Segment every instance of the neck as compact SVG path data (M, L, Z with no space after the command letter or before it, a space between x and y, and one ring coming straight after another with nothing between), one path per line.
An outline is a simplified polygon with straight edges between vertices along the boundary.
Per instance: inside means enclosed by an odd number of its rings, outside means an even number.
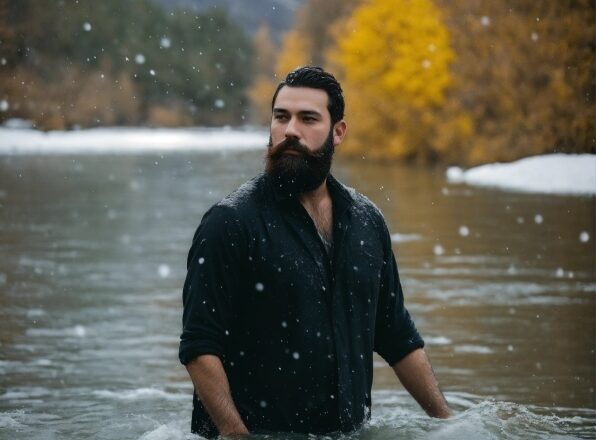
M329 192L327 186L327 179L325 179L320 186L310 191L301 193L298 198L300 202L303 206L311 206L315 207L319 205L330 197Z

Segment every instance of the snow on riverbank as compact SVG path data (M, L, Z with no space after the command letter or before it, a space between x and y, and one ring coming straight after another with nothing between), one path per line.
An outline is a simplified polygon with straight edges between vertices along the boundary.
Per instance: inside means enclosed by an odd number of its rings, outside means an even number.
M554 154L552 155L536 156L523 159L510 163L502 163L483 165L466 170L456 167L449 168L446 173L448 181L452 183L463 183L480 186L493 187L513 191L535 193L587 195L596 194L596 155L585 154L577 155Z
M28 128L14 128L0 127L0 155L59 154L127 154L158 153L177 151L230 151L264 149L268 139L268 132L262 129L250 128L241 129L223 128L177 128L171 129L161 128L121 127L99 128L70 131L58 131L44 132ZM485 165L466 170L456 167L449 168L446 173L448 182L500 188L513 191L538 193L587 195L596 193L596 155L574 155L554 154L527 158L511 163L501 163Z
M205 128L176 128L172 129L160 128L126 128L120 127L88 129L73 131L56 131L46 132L30 129L0 127L0 155L55 154L128 154L154 152L189 151L241 150L265 148L268 138L268 132L259 129Z

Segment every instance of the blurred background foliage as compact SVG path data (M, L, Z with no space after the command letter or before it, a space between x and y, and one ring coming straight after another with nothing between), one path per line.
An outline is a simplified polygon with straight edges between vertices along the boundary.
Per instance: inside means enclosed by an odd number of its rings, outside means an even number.
M157 0L64 0L40 3L32 0L0 0L0 121L16 117L30 120L40 129L58 129L104 125L140 125L161 126L269 124L272 91L280 78L297 66L307 64L322 65L337 74L346 92L349 134L340 151L347 156L414 161L468 164L511 160L535 154L558 152L595 152L596 6L592 0L507 0L485 3L473 0L296 0L293 24L280 34L278 19L263 12L276 8L272 0L236 3L232 16L223 7L192 8L193 0L176 3L176 10Z
M7 115L33 120L36 126L45 129L58 129L85 126L132 124L165 125L217 125L243 122L248 104L245 91L252 78L253 49L250 41L239 26L229 20L225 13L218 10L201 14L182 10L169 12L148 0L67 0L44 2L29 0L0 0L0 27L1 95L11 105Z

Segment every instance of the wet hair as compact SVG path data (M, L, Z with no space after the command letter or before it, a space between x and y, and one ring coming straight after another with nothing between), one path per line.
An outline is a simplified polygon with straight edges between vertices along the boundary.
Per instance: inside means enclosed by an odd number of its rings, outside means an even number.
M324 90L327 94L328 98L328 103L327 107L331 116L331 122L334 124L343 119L345 106L342 89L339 83L333 75L325 71L321 67L311 66L305 66L297 68L289 73L284 80L280 82L276 89L272 99L272 109L273 109L278 93L284 86L293 87L305 87Z

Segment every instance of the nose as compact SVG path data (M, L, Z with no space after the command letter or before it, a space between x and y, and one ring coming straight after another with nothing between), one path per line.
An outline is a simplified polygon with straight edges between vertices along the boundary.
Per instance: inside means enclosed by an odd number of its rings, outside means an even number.
M291 117L286 126L285 135L286 138L294 138L299 139L300 137L300 133L298 129L298 126L297 121L295 117Z

